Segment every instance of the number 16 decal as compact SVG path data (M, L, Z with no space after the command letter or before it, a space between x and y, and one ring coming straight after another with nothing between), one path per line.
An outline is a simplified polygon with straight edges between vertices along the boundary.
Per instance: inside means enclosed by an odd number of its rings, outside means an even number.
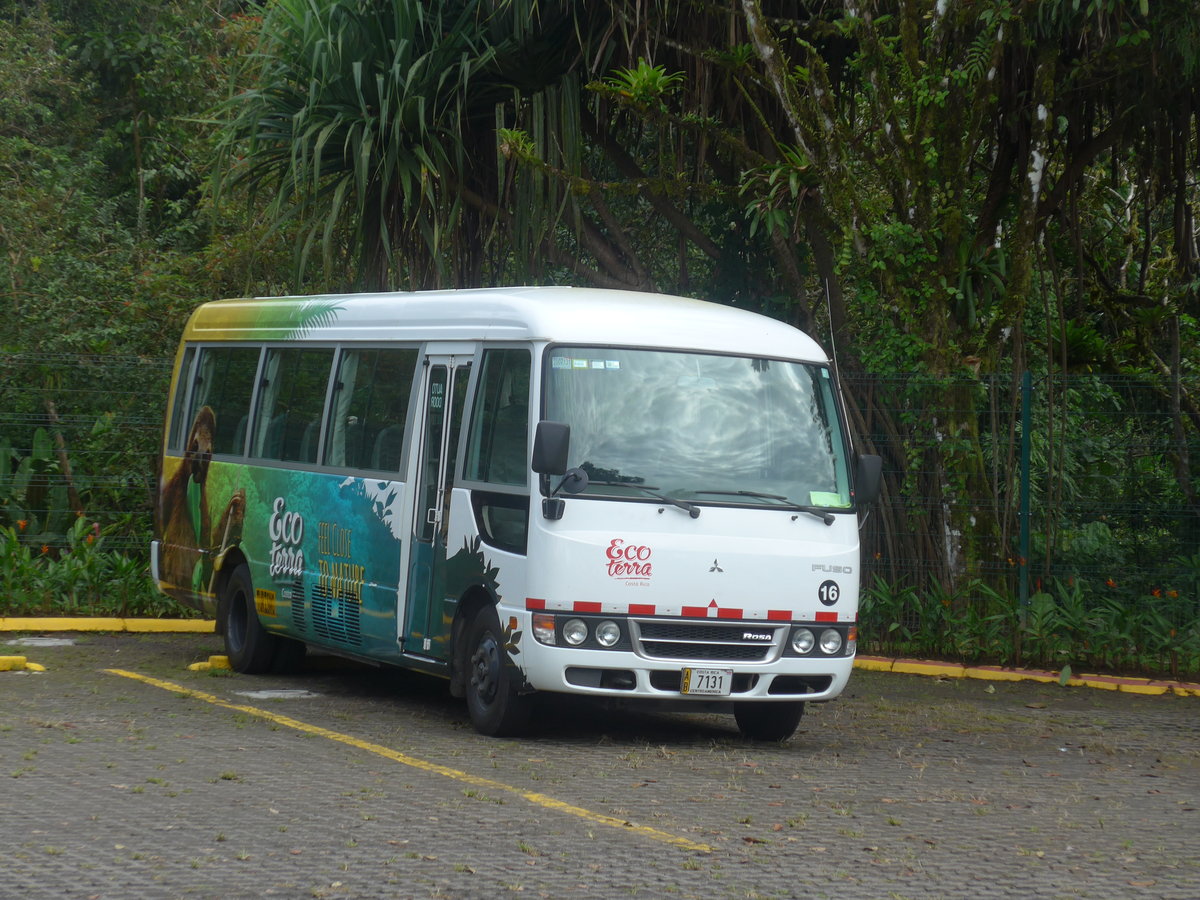
M840 589L838 583L832 580L827 580L822 582L818 589L818 598L823 605L830 606L837 604L840 594Z

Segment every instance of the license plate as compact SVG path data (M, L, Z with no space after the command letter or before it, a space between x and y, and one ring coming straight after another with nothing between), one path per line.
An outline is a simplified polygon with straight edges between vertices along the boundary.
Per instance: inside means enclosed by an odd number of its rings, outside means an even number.
M731 693L733 670L723 669L695 668L683 668L681 675L681 685L680 690L681 694L719 696L727 696Z

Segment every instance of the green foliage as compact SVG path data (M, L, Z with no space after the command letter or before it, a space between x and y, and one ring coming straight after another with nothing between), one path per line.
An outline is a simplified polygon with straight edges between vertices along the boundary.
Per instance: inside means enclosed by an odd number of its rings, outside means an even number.
M639 58L635 67L616 69L611 76L604 79L604 83L612 90L620 94L636 106L656 106L661 112L666 110L664 98L678 91L685 78L682 72L668 73L663 66L650 64L643 58Z
M45 544L28 543L14 526L0 526L0 584L4 592L0 615L9 616L59 615L172 616L190 615L173 601L157 592L151 583L144 562L104 548L105 536L99 525L80 517L67 531L64 545L58 548Z
M1099 671L1123 674L1155 674L1176 679L1195 679L1200 673L1200 620L1195 616L1200 593L1160 590L1140 597L1107 584L1095 586L1080 580L1053 580L1031 597L1023 609L1017 597L975 582L958 591L922 591L878 578L863 591L860 613L860 647L864 652L900 656L948 658L971 664L995 664L1077 672Z
M297 261L303 266L313 248L320 246L327 270L356 262L359 284L376 289L399 281L402 273L422 284L426 277L438 281L460 212L457 188L469 180L471 127L489 120L493 106L509 93L503 84L482 77L496 61L501 49L488 41L488 23L478 0L432 5L406 1L381 5L318 0L283 0L263 10L262 40L245 77L250 86L224 105L223 151L227 166L218 173L218 187L242 186L266 192L274 220L302 222L305 233Z

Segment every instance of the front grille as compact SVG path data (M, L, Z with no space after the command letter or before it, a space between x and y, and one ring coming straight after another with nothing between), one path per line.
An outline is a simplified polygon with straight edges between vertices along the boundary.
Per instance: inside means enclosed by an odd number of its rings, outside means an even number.
M683 620L652 620L630 619L635 652L646 658L665 660L693 660L739 662L761 662L776 658L785 629L778 626L758 624L722 624L694 622ZM757 640L749 635L769 635L771 640Z

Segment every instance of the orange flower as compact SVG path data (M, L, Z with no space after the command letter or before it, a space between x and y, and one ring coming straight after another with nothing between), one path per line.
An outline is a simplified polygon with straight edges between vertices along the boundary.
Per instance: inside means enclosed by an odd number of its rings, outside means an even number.
M1162 596L1162 591L1159 587L1151 590L1151 595L1157 598Z
M41 553L44 554L48 554L50 550L49 546L45 544L43 544L41 548Z
M89 533L86 538L86 543L91 544L94 542L95 538L94 534Z
M1111 578L1108 578L1105 583L1107 587L1114 588L1117 586L1115 581Z
M1167 596L1173 599L1178 597L1179 595L1178 591L1174 590L1167 591Z
M24 531L28 524L28 520L18 520L17 524L19 531Z

